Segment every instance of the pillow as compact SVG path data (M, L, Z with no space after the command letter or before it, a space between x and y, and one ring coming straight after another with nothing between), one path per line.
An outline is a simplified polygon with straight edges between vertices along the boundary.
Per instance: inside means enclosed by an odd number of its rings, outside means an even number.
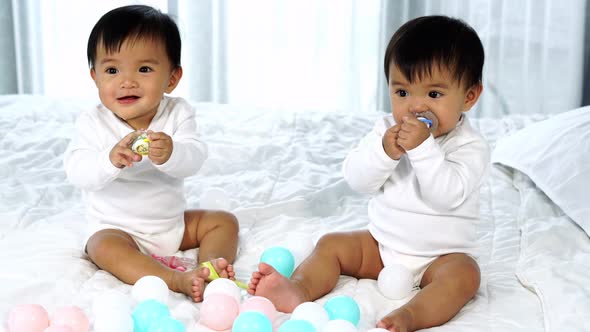
M590 191L590 105L553 116L549 119L532 124L507 137L499 139L492 155L492 162L502 164L514 168L527 175L537 186L541 190L590 236L590 199L588 195Z

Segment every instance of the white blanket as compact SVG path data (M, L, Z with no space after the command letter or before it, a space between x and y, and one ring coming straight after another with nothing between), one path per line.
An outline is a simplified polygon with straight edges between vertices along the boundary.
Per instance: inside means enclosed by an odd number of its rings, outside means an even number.
M371 127L379 113L350 114L311 112L287 112L205 104L197 104L197 115L202 136L210 146L210 157L198 175L188 179L186 185L189 207L198 207L201 195L212 187L222 188L228 195L231 210L238 216L241 226L239 252L235 265L238 278L246 281L255 268L264 249L277 244L291 249L298 263L308 254L319 237L327 232L364 228L367 222L366 204L369 197L351 191L343 180L340 171L341 163L346 154ZM129 295L131 287L93 265L83 253L80 242L84 228L83 208L79 191L66 181L62 165L62 155L71 135L76 114L84 107L93 106L91 101L59 101L42 97L20 96L1 96L0 105L0 332L7 332L6 317L11 308L18 303L39 303L51 313L61 306L76 305L86 311L92 324L92 300L103 291L114 288ZM535 228L531 223L516 223L523 206L519 192L513 185L513 172L500 166L495 166L482 189L482 216L479 231L482 284L477 296L450 322L431 331L559 331L565 317L552 317L573 306L588 311L589 297L568 292L568 283L588 284L589 278L583 274L584 267L572 261L560 272L562 277L545 284L546 279L530 281L543 260L533 258L551 254L534 246L541 233L537 229L521 241L520 230ZM386 299L379 293L375 281L342 277L333 292L316 302L323 303L333 295L348 294L359 303L361 310L360 332L374 327L376 320L403 303ZM172 315L186 324L188 332L209 330L198 323L201 304L193 304L184 295L173 293L169 305ZM498 121L487 119L473 121L493 145L496 139L540 118L515 116ZM586 323L572 321L567 325L572 331ZM289 318L289 314L281 314L276 324ZM195 249L178 254L194 257ZM517 270L520 278L529 288L523 287L516 275ZM561 228L564 236L573 230ZM550 210L552 202L541 202ZM567 300L558 292L572 296Z

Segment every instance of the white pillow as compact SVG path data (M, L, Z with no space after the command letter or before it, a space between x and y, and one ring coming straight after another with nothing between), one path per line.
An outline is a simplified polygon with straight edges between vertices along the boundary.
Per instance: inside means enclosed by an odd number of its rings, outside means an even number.
M502 164L516 169L527 175L540 189L590 236L590 106L589 106L556 115L546 120L532 124L509 136L498 140L496 147L492 154L492 162Z

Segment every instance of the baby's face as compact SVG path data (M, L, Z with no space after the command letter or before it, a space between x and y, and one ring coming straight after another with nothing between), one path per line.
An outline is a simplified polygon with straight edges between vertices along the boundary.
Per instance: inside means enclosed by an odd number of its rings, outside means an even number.
M432 75L423 77L410 83L397 66L392 63L389 70L389 89L392 112L397 123L402 123L404 116L416 117L417 113L428 111L433 112L438 119L438 127L433 131L433 136L437 137L446 134L455 128L463 112L468 111L477 100L481 92L481 86L465 89L446 71L441 71L437 65L433 67Z
M91 75L99 91L99 96L103 104L120 118L129 124L134 129L147 129L156 112L164 93L170 93L176 86L182 74L181 68L174 68L167 55L164 46L156 41L139 39L132 42L124 41L119 52L107 53L102 45L97 48L96 62L91 70Z

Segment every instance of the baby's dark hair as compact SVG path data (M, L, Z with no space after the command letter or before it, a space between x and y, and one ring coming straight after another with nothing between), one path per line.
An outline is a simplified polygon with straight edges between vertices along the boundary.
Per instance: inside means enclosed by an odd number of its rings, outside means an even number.
M152 7L143 5L131 5L117 8L110 11L102 16L93 28L89 37L87 49L87 54L89 65L92 69L95 63L97 48L103 46L107 53L118 52L125 41L129 41L133 42L147 38L165 44L166 52L170 61L174 67L180 67L181 49L181 40L179 31L177 25L171 17Z
M447 69L455 80L467 88L480 84L482 80L482 72L484 61L484 51L482 43L474 29L461 20L445 16L424 16L409 21L400 27L394 34L390 40L385 53L384 66L386 78L389 83L389 68L392 63L396 65L410 83L432 74L433 66L437 65L441 68Z

